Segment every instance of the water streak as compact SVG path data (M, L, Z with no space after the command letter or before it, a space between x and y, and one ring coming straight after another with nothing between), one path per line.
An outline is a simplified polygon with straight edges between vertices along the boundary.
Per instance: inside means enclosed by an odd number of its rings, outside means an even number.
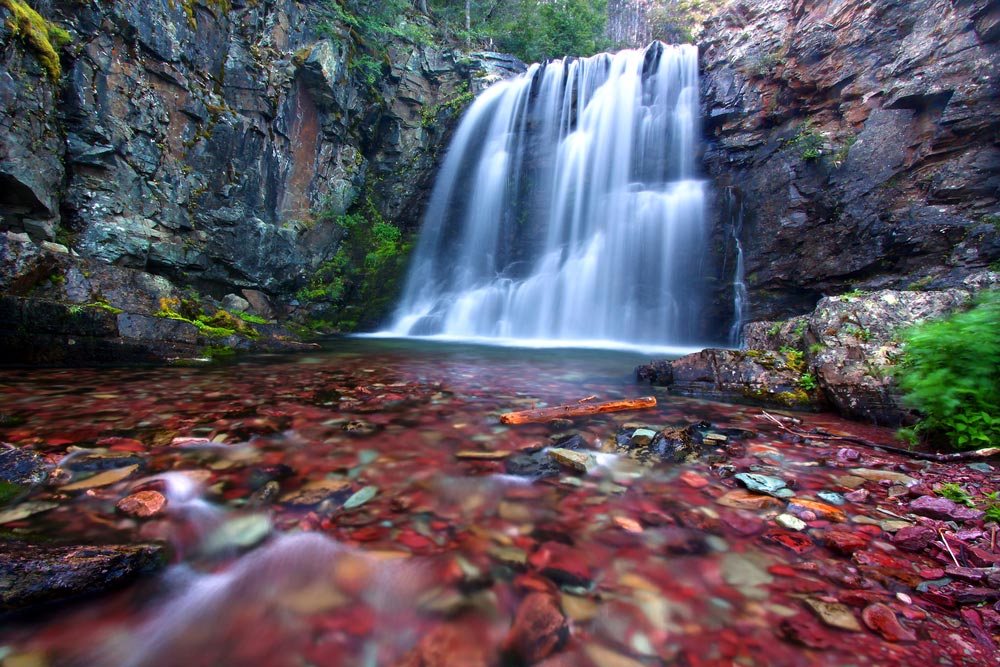
M705 243L705 191L695 171L698 134L697 48L656 43L646 49L533 65L525 75L490 87L472 106L460 126L437 181L401 303L391 328L391 334L519 341L573 341L654 346L691 345L702 341L702 261Z

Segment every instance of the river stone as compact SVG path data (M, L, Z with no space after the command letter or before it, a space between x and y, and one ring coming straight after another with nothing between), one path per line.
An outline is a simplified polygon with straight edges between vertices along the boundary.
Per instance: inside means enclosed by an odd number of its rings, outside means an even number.
M795 494L789 489L787 489L787 483L783 480L776 477L754 473L739 473L733 476L747 488L752 491L763 494L779 497L787 497Z
M378 488L374 486L366 486L349 497L345 502L343 506L344 509L353 509L361 506L373 499L378 494Z
M549 456L558 463L562 465L587 474L597 467L596 460L593 455L587 452L577 451L561 448L553 448L548 450Z
M790 530L799 531L806 529L807 525L804 521L793 515L788 513L779 514L775 519L776 523L785 528Z
M903 473L892 471L863 468L854 468L849 471L853 476L862 478L869 481L888 481L908 486L915 483L916 479Z
M0 446L0 481L23 487L31 487L42 483L48 478L48 466L44 458L35 452L15 448L9 449Z
M986 513L956 503L948 498L929 496L923 496L909 503L908 508L911 512L936 519L957 521L980 520Z
M812 598L806 598L804 602L824 623L832 627L853 632L861 632L862 628L850 608L841 603L828 601Z
M115 546L41 546L15 542L5 542L0 549L0 611L13 612L84 595L99 593L124 585L143 575L151 573L166 565L164 546L157 544L123 545Z

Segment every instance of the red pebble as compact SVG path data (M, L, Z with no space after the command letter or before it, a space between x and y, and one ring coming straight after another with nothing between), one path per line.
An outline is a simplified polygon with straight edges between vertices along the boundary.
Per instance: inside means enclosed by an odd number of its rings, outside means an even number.
M687 471L678 478L691 488L699 489L709 484L708 480L700 475L692 471Z
M487 667L489 663L486 652L489 645L475 632L470 632L468 628L449 624L440 626L425 636L415 648L399 663L397 667Z
M810 616L803 614L781 620L778 629L778 635L784 639L814 649L826 649L832 647L835 643L834 638L815 620Z
M788 549L798 554L804 553L813 549L814 545L812 541L806 536L800 533L781 530L771 530L763 536L764 540Z
M569 633L566 619L563 615L554 596L544 593L532 593L524 599L518 609L512 626L503 643L503 651L518 657L525 664L531 664L546 658L564 645Z
M862 613L862 619L867 627L880 635L889 642L905 642L916 641L916 634L902 626L891 608L884 604L874 603L865 608Z
M838 530L827 530L823 537L825 545L831 550L841 554L849 556L853 554L857 551L865 548L869 543L871 538L866 535L852 531Z
M157 491L148 490L135 493L119 500L115 507L122 513L133 517L146 518L156 516L163 513L167 502L165 497Z
M558 584L564 584L574 586L589 586L592 576L586 560L585 553L558 542L546 542L541 545L538 550L529 557L529 563L542 574Z

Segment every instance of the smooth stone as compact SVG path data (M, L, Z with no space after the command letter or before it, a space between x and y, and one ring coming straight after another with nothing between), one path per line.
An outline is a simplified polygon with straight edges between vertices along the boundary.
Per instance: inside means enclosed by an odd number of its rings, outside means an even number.
M983 518L985 513L963 505L958 504L947 498L931 496L923 496L909 503L908 508L911 512L936 519L957 521L976 520Z
M909 642L916 641L916 635L908 629L902 626L891 608L881 603L874 603L865 608L862 613L862 619L867 627L880 635L889 642Z
M775 496L776 492L787 487L787 483L782 479L772 476L754 473L738 473L733 477L751 491Z
M344 503L343 508L350 510L362 506L374 498L378 492L378 488L374 486L366 486L349 497Z
M821 500L834 505L844 505L846 502L844 495L840 493L831 491L821 491L816 494Z
M862 478L869 481L887 481L908 486L916 482L915 478L900 472L863 468L856 468L849 471L851 475Z
M201 547L200 552L211 555L238 549L244 549L254 546L267 538L273 528L270 519L266 516L258 514L251 514L230 520L223 524L207 537Z
M591 453L561 448L552 448L548 450L549 456L555 461L561 465L577 470L581 472L588 473L597 467L596 459Z
M776 523L777 523L784 528L796 531L801 531L807 528L807 524L796 516L788 513L783 513L775 518Z
M862 628L850 608L839 602L830 602L813 598L806 598L803 602L826 624L835 628L850 631L860 632Z
M633 444L639 446L647 445L654 439L657 434L656 431L646 428L637 428L632 434L630 438Z

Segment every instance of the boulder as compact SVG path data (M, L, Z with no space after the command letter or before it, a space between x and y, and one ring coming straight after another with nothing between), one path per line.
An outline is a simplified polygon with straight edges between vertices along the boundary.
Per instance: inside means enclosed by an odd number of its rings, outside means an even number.
M128 584L165 566L166 554L163 545L153 544L106 546L40 546L17 542L4 542L0 551L0 612L10 613L82 596L100 593Z

